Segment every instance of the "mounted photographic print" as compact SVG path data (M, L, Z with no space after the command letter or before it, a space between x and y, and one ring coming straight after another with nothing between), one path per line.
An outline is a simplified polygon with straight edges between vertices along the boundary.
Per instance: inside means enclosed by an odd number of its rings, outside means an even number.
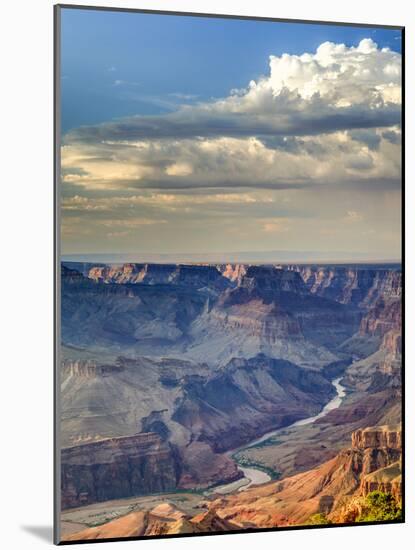
M55 406L55 542L61 544L116 540L403 522L402 354L403 76L404 28L398 27L69 6L55 6L56 339Z

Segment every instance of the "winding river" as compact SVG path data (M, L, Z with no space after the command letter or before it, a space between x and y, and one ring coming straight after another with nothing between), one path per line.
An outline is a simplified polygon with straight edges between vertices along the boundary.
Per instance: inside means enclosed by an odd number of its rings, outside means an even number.
M297 421L290 425L268 432L262 436L252 441L247 445L228 451L227 454L232 455L237 452L257 445L278 434L281 429L285 429L308 425L325 416L331 411L339 407L345 395L345 388L340 384L341 377L333 379L332 383L336 391L336 396L326 404L319 414ZM218 486L209 491L221 494L227 494L236 491L241 491L245 490L252 485L256 485L263 484L271 480L271 477L264 471L251 467L245 467L238 464L238 468L244 473L244 477L234 482Z

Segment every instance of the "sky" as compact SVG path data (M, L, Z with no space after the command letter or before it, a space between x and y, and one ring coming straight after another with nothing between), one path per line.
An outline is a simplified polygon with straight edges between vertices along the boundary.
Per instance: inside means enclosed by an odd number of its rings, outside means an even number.
M189 17L63 8L61 20L61 125L62 129L61 190L62 255L108 254L168 255L170 259L196 253L207 258L220 253L222 261L236 253L275 259L274 250L333 260L400 260L401 243L401 31L389 29L247 20Z

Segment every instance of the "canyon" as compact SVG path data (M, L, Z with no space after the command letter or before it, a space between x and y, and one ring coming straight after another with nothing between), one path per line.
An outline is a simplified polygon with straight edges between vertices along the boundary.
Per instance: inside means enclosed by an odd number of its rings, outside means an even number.
M74 532L65 521L67 537L98 538L114 536L107 533L133 532L138 536L298 524L322 509L339 523L347 501L379 488L399 498L401 445L398 426L401 421L401 374L402 352L401 309L402 275L399 265L257 265L241 264L187 265L165 264L95 264L64 262L61 267L62 338L61 355L61 496L63 519L73 512L81 516L94 506L109 506L117 499L143 499L139 508L96 526ZM180 510L180 501L170 496L172 509L160 515L155 495L188 494L197 496L196 508ZM244 466L267 472L274 480L240 491ZM338 406L320 418L321 411L336 395L333 379L340 380L345 394ZM227 483L235 485L231 495L215 494L215 488ZM350 470L355 473L341 477L337 473ZM301 421L316 416L312 424ZM246 509L255 509L254 519Z
M306 523L307 519L314 514L323 512L337 523L343 523L342 516L352 500L373 490L385 489L396 494L400 494L401 486L401 471L400 462L402 457L401 436L400 426L381 426L367 428L352 433L351 446L343 449L331 459L310 470L288 477L283 480L252 488L234 495L219 498L209 503L209 507L225 519L230 519L241 527L271 527Z
M351 440L351 446L342 450L333 458L313 469L280 481L263 484L228 496L214 495L208 500L201 500L198 507L203 510L193 515L197 508L182 510L180 504L169 501L158 504L150 510L144 510L135 502L132 507L134 511L100 525L87 528L74 534L67 535L63 540L92 539L135 536L148 536L152 534L170 534L212 532L224 532L233 530L283 527L290 525L304 525L315 514L323 514L334 523L350 523L362 503L362 497L375 490L387 491L400 499L401 491L401 469L402 451L400 426L376 426L353 432Z

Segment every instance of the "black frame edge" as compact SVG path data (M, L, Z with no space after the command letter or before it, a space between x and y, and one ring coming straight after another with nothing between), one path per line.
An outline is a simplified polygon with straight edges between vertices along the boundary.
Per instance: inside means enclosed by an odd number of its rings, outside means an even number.
M54 329L53 372L53 459L53 541L55 545L60 544L60 516L61 512L60 497L60 425L59 421L60 415L59 407L60 379L59 359L60 355L60 235L60 199L59 186L60 164L60 49L61 8L58 4L53 9L53 156L54 160L53 175L53 251L54 263L53 274L54 288L53 319Z
M405 27L401 25L375 24L318 20L307 20L292 18L277 18L266 16L261 16L232 14L197 12L193 12L169 10L161 10L138 8L106 6L100 6L59 3L55 5L63 9L76 9L81 10L125 12L148 14L182 16L211 18L230 19L251 20L275 22L288 23L292 23L334 26L332 25L355 27L380 28L379 27L392 30L401 30Z

